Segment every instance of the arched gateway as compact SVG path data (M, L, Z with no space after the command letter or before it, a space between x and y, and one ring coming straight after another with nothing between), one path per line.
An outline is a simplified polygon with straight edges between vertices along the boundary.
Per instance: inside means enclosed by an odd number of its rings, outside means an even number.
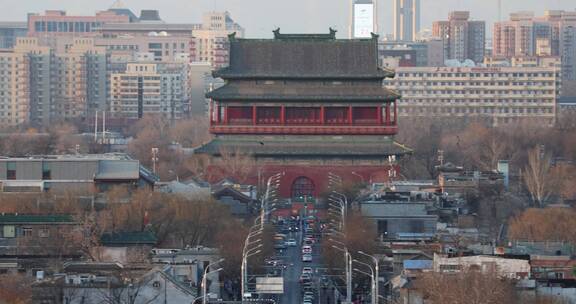
M302 176L297 178L296 178L293 183L291 189L291 197L295 199L301 198L304 197L312 197L314 196L315 186L313 181L306 177Z

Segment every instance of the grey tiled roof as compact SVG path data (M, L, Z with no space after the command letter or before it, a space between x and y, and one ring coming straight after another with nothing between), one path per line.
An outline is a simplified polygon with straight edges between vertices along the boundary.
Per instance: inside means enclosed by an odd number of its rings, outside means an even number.
M281 100L304 101L326 100L331 101L337 100L350 101L365 101L369 100L384 101L392 101L400 98L400 95L377 84L372 85L368 84L358 85L353 86L349 85L326 85L320 84L316 86L292 85L283 83L273 84L257 84L239 83L231 82L207 94L208 97L217 100L251 100L255 101L262 100Z
M229 67L216 71L214 75L225 79L236 78L288 78L307 79L311 78L334 79L381 79L394 76L392 71L380 69L378 63L377 36L372 39L346 39L324 38L320 35L281 35L274 39L237 39L231 36L230 43L230 63Z
M411 150L391 140L375 141L334 142L323 140L314 141L282 140L271 140L255 141L214 138L211 142L196 149L194 153L204 153L214 155L219 155L222 150L261 156L271 155L272 156L280 155L303 156L376 156L399 155L410 153Z

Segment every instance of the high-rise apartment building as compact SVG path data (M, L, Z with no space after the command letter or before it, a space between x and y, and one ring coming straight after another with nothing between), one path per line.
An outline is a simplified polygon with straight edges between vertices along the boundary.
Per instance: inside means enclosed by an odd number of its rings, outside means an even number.
M211 63L213 67L218 68L228 65L229 61L229 48L228 35L235 33L236 37L241 38L244 36L244 29L231 18L229 12L210 12L203 15L203 20L201 28L197 30L193 30L192 34L196 39L196 48L197 52L196 57L197 61L202 62L207 62Z
M443 43L445 60L455 59L461 61L468 59L480 64L484 59L485 45L485 21L473 21L469 20L470 14L468 11L455 11L450 13L448 21L437 21L433 23L432 36L442 39Z
M506 124L528 119L539 122L545 125L554 125L556 110L556 101L559 83L560 72L557 67L511 66L507 67L464 67L460 68L446 67L405 67L397 68L395 79L385 80L385 86L398 92L403 96L400 101L399 112L399 117L426 117L451 118L458 117L466 119L484 119L495 125Z
M87 117L96 110L102 110L106 109L107 73L108 58L105 48L94 46L92 38L77 38L56 48L41 45L38 38L33 37L17 38L16 46L11 50L0 53L2 69L0 69L0 113L1 124L8 125L30 124L40 126L46 126L52 121L58 119L81 119Z
M75 16L67 15L65 11L49 10L42 15L38 14L28 14L28 36L40 38L43 43L54 44L58 37L91 37L100 35L100 31L103 25L109 23L130 23L130 17L126 15L122 15L112 11L105 11L97 12L95 16Z
M188 114L189 99L188 84L188 62L172 63L137 62L133 63L128 63L126 71L121 73L115 73L111 75L111 100L110 109L114 117L133 119L138 119L147 114L162 114L171 119L178 119Z
M16 43L16 39L19 37L23 37L27 36L27 31L28 31L26 22L0 22L0 49L6 49L13 48Z
M52 74L52 100L53 118L64 119L71 119L91 117L96 110L101 111L106 109L106 81L108 60L106 50L104 47L95 46L93 38L76 38L62 47L58 47L54 57L51 70Z
M411 41L415 40L417 34L420 30L420 0L394 0L394 39L401 41Z
M36 38L17 38L14 48L0 53L0 126L15 126L24 124L39 125L46 124L50 121L51 107L51 76L52 50L47 47L40 46Z
M425 41L412 42L394 41L383 41L379 42L379 55L380 65L388 68L407 67L440 66L444 65L443 47L442 42L436 39L432 39Z
M529 56L562 56L562 78L566 80L576 80L576 11L546 11L543 17L535 17L532 12L520 12L511 14L509 21L498 22L494 24L493 35L493 56L507 58Z

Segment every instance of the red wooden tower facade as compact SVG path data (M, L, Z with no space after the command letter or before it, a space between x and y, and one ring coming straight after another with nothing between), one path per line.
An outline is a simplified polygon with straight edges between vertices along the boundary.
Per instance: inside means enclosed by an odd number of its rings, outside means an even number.
M377 47L377 35L370 39L339 40L332 29L329 34L282 34L276 29L273 39L237 39L232 35L230 39L230 66L214 72L215 77L222 77L227 83L206 95L211 98L210 117L210 130L216 136L211 142L197 149L197 153L207 153L218 158L223 150L249 155L255 159L257 165L251 177L261 179L278 172L285 172L281 185L280 194L285 197L298 197L304 195L317 196L327 188L328 172L359 182L383 181L394 175L397 168L389 161L391 156L398 156L407 153L407 149L392 140L397 131L397 94L383 87L382 80L386 77L393 77L393 72L378 68Z

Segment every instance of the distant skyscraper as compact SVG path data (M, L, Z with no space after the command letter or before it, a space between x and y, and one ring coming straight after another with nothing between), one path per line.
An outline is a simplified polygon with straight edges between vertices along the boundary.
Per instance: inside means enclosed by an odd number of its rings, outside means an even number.
M350 38L370 38L372 33L378 33L377 22L377 3L376 5L377 0L351 0L350 30L349 35Z
M546 11L543 17L537 17L531 12L519 12L510 14L510 20L495 23L493 30L493 49L492 56L499 58L530 57L535 56L560 56L562 60L562 73L563 80L576 80L576 11Z
M470 13L467 11L455 11L450 13L448 21L437 21L433 23L433 36L442 39L444 47L444 52L445 60L454 59L461 61L468 59L480 64L484 59L485 45L485 21L470 21L469 18Z
M412 41L416 38L416 34L420 31L420 0L394 0L394 39L404 41Z

